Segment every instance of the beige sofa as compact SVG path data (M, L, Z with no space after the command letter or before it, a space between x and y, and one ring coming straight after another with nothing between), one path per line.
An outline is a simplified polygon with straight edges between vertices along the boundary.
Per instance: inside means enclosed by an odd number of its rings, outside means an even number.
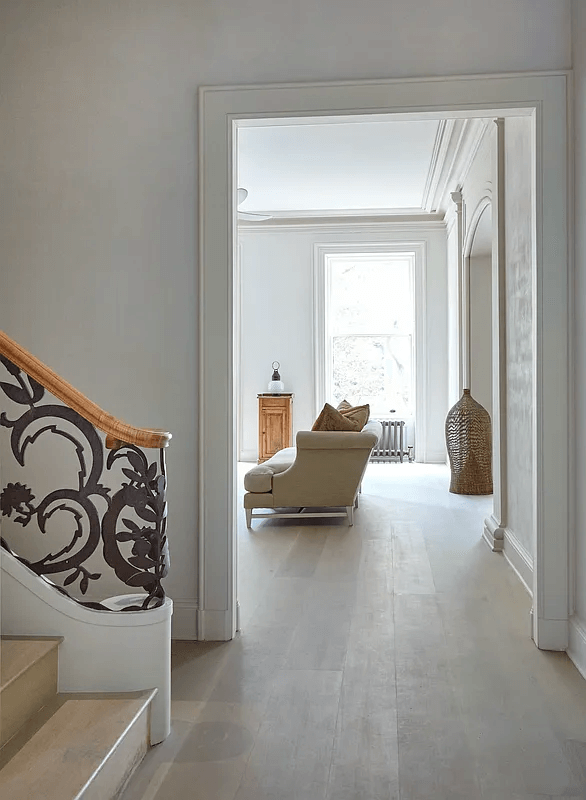
M296 446L279 451L275 456L250 470L245 476L244 483L246 491L244 498L247 527L251 526L252 518L294 518L302 512L304 516L321 517L348 517L349 525L353 525L353 513L362 479L372 450L380 437L383 428L380 423L374 420L367 423L361 432L334 431L302 431L297 433ZM299 508L295 513L255 513L253 509L285 509ZM323 509L345 509L336 511L312 511Z

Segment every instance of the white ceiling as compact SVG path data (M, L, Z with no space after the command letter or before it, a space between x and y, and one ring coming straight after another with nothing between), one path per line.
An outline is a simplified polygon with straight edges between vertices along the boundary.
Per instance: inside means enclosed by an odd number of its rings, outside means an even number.
M241 211L290 216L295 212L331 214L336 211L348 213L392 213L398 210L423 210L431 178L430 171L439 138L440 124L438 120L401 121L378 119L374 122L363 120L348 121L344 121L270 125L238 128L238 186L248 189L248 197L240 207Z

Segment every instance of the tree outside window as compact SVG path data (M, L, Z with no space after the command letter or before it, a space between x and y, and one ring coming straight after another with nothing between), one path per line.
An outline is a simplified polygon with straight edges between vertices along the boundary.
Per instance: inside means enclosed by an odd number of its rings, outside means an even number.
M332 256L329 260L328 290L328 336L330 372L329 378L330 394L336 402L346 399L355 404L370 403L372 417L388 418L393 408L400 417L414 417L414 329L413 258L411 254L374 255Z

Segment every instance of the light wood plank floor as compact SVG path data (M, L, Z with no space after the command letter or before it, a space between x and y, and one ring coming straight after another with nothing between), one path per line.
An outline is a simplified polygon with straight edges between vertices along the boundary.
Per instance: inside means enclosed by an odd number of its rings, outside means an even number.
M240 513L239 550L241 633L232 643L173 643L173 734L150 752L124 793L124 800L512 800L586 797L586 684L565 655L539 652L529 638L530 598L502 556L492 553L481 539L482 521L490 511L492 499L449 495L449 471L441 465L370 465L353 528L342 521L255 521L249 532Z

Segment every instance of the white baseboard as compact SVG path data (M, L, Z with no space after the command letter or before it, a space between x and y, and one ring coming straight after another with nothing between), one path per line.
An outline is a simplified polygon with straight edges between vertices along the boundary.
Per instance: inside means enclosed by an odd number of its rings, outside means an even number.
M542 650L553 651L567 651L569 640L569 627L567 619L546 619L542 618L538 620L533 619L533 638L538 648ZM535 628L537 622L537 631Z
M197 640L197 618L198 604L196 600L173 600L174 610L171 627L171 638L179 640Z
M232 628L232 614L227 609L199 609L197 613L197 639L200 641L228 641L232 639L235 632Z
M533 596L533 559L529 553L509 528L504 528L504 535L503 546L502 550L506 560L515 572L530 595Z
M569 621L569 628L568 632L569 638L569 643L567 653L570 658L582 676L586 678L586 628L581 620L574 614Z
M492 514L491 516L485 519L483 531L483 537L493 552L502 552L504 545L504 538L505 530L498 522Z
M258 463L258 450L242 450L239 454L239 461L243 462Z
M436 451L428 449L424 455L424 459L418 458L416 452L415 457L415 461L420 463L441 464L446 464L446 454L445 450L436 450Z

